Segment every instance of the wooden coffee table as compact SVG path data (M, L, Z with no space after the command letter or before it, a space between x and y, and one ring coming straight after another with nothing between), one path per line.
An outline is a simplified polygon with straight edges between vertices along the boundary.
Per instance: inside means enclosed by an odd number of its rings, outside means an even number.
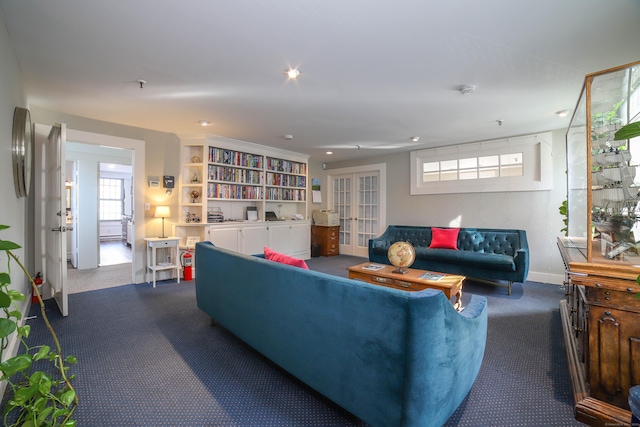
M381 285L408 291L419 291L428 288L440 290L451 300L452 296L456 296L452 306L457 310L462 309L461 299L464 276L455 275L408 268L406 274L396 273L392 272L398 268L392 266L368 262L353 266L348 268L350 279L358 279L372 284Z

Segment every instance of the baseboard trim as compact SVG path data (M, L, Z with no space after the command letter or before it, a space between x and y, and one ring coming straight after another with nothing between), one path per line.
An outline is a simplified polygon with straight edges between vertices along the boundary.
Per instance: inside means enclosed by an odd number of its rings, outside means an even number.
M561 285L564 283L565 278L564 274L543 273L537 272L532 272L530 271L526 280L541 283L548 283L552 284Z

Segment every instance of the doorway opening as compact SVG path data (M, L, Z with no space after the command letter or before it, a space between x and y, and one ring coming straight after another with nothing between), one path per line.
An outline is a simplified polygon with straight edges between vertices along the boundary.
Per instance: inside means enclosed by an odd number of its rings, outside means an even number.
M133 238L133 219L132 214L133 200L132 169L131 165L99 162L99 178L98 189L99 203L98 207L99 235L99 267L118 264L131 263L132 257L131 249Z
M143 258L139 252L143 249L140 244L136 244L141 238L142 229L136 226L136 218L142 224L144 180L143 175L134 171L144 169L144 141L133 140L77 131L69 131L67 135L66 153L67 165L76 174L67 174L74 186L70 196L71 209L76 211L76 224L69 257L74 263L68 263L67 277L69 293L74 293L141 282L143 270L140 265ZM102 200L100 193L100 179L118 181L121 191L119 197L117 212L111 212L109 218L100 218L101 214L109 204L114 205L114 200Z

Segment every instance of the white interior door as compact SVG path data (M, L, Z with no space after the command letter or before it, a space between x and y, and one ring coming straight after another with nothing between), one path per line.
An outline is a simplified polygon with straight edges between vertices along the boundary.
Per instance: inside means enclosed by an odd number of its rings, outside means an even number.
M366 171L333 176L332 194L333 210L338 212L340 221L340 253L344 254L364 257L368 257L368 240L379 235L380 219L380 202L381 198L380 187L380 175L378 171Z
M66 165L65 156L66 126L62 124L53 126L49 134L45 157L46 167L46 176L45 219L46 251L45 257L46 269L46 280L52 290L55 299L63 316L68 316L68 296L65 284L67 278L66 261L67 254L66 249L66 206L65 169Z

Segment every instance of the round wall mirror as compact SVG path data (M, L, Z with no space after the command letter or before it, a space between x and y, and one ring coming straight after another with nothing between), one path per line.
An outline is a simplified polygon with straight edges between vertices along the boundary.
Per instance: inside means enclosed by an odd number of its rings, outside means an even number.
M29 110L21 107L16 107L14 111L12 135L12 147L13 169L15 189L17 197L27 197L29 193L31 172L33 139L32 125Z

